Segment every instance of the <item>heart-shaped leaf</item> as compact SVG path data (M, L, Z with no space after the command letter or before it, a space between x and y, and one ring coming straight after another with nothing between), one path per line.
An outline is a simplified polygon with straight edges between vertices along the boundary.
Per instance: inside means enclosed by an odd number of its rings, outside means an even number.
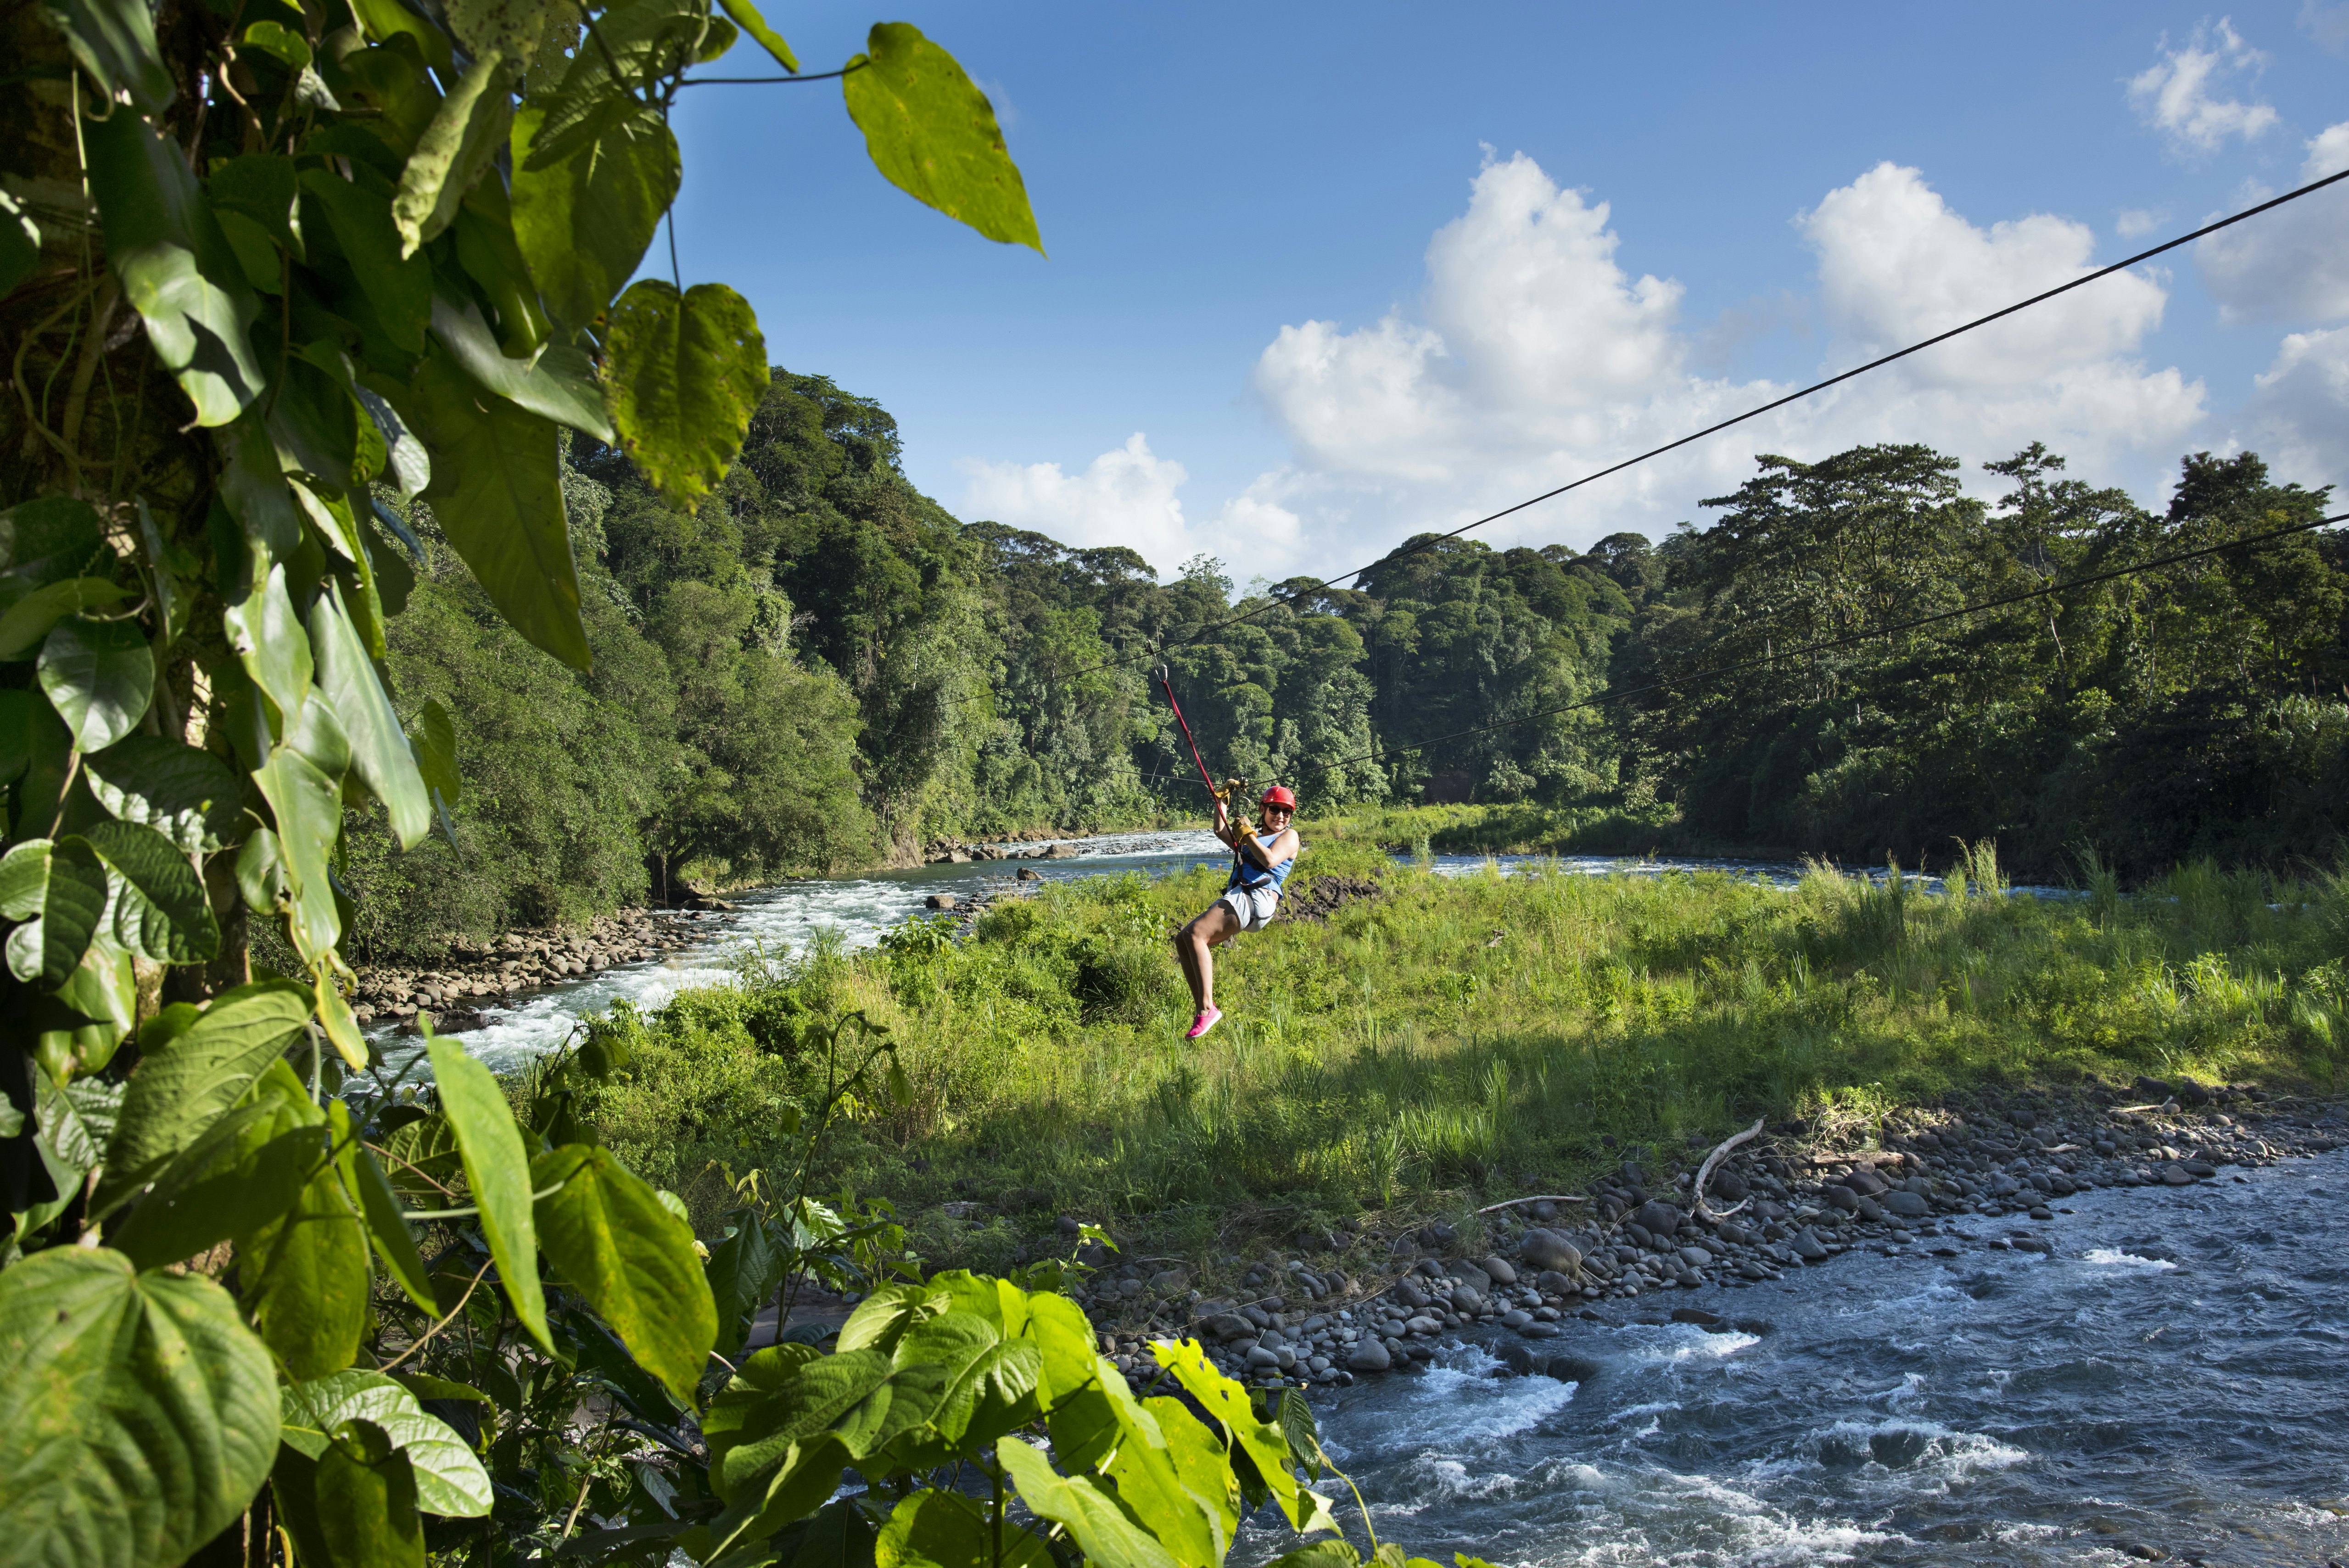
M623 445L666 500L689 513L719 482L739 451L769 380L765 346L750 305L726 285L698 284L680 296L672 284L640 278L613 308L606 341L611 407Z
M39 682L68 730L77 749L86 753L105 749L132 732L144 713L152 696L155 662L141 628L133 621L99 621L75 614L57 622L44 640L37 666Z
M407 1455L416 1474L418 1505L427 1511L449 1517L480 1517L489 1513L492 1499L488 1474L470 1447L444 1422L422 1410L413 1391L381 1373L350 1368L289 1386L284 1391L283 1441L312 1459L324 1457L334 1428L349 1419L367 1419L381 1428L394 1448Z
M717 1334L717 1311L687 1222L663 1206L657 1192L602 1148L571 1144L539 1157L530 1176L536 1189L559 1188L535 1206L539 1242L550 1262L616 1331L639 1365L661 1379L681 1404L690 1405Z
M1019 171L1009 157L990 104L952 56L906 23L879 23L869 30L868 53L853 58L842 81L848 111L866 138L867 152L885 177L922 202L999 241L1043 249Z
M240 818L242 786L231 766L216 754L168 738L135 733L84 761L84 773L97 799L119 820L156 829L185 854L212 854L224 847L233 839Z
M119 821L95 823L84 836L114 873L113 927L115 939L132 953L160 962L181 964L208 961L219 950L220 933L204 885L184 853L153 828Z
M269 1353L240 1322L233 1298L207 1278L138 1273L121 1253L101 1249L55 1248L21 1260L0 1275L0 1533L11 1562L35 1568L77 1568L85 1563L180 1563L236 1519L266 1477L279 1441L279 1401Z

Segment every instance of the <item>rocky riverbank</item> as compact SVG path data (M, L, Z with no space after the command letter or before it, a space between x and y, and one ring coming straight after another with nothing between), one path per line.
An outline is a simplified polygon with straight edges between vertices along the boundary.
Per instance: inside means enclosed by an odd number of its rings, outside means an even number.
M708 909L628 909L593 920L584 928L515 931L487 944L455 943L438 967L383 966L362 969L353 1006L362 1025L390 1020L411 1021L419 1010L430 1012L440 1033L458 1033L480 1025L480 1005L506 1006L518 993L593 974L617 965L653 959L700 940L704 923L724 912L723 906Z
M1440 1220L1392 1235L1368 1226L1297 1237L1293 1247L1247 1263L1237 1290L1209 1294L1178 1261L1092 1254L1102 1267L1078 1293L1120 1367L1149 1372L1152 1338L1197 1336L1226 1372L1263 1385L1340 1385L1427 1361L1446 1340L1474 1336L1516 1371L1578 1380L1588 1364L1545 1347L1569 1317L1602 1324L1677 1321L1751 1328L1734 1293L1866 1248L1893 1258L1950 1259L1973 1248L2052 1251L2069 1195L2097 1189L2179 1187L2230 1179L2230 1171L2349 1147L2344 1111L2254 1087L2138 1080L2134 1085L1962 1096L1878 1124L1780 1125L1717 1163L1700 1207L1692 1189L1704 1148L1638 1152L1579 1192L1535 1196L1454 1224Z

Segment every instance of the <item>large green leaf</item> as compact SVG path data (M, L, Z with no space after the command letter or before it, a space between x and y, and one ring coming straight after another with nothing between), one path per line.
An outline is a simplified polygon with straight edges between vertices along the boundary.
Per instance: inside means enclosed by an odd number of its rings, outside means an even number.
M319 1376L351 1364L369 1310L368 1244L355 1202L333 1158L333 1131L328 1116L314 1104L290 1067L281 1060L263 1073L253 1094L272 1114L240 1135L240 1147L256 1149L270 1138L304 1131L311 1139L305 1183L293 1209L235 1239L238 1286L249 1318L284 1366L296 1379Z
M108 264L144 322L150 347L193 403L198 425L228 424L261 396L266 380L250 344L247 331L259 306L179 146L160 137L140 114L124 114L81 121L88 184L103 220Z
M512 108L507 62L495 52L476 57L440 104L404 168L392 207L401 258L411 256L452 223L466 189L481 174L505 140Z
M237 524L245 551L241 572L222 585L223 594L233 599L243 597L249 585L265 578L273 565L288 558L302 541L301 519L274 443L260 420L244 421L220 439L225 461L221 493L229 513Z
M849 113L864 134L869 155L885 177L917 199L999 242L1023 244L1042 251L1035 219L1019 171L1008 152L990 104L951 55L905 23L877 23L869 30L867 54L853 57L842 83Z
M606 414L605 394L592 361L582 349L564 343L548 344L528 359L509 357L472 301L458 301L444 292L435 294L432 313L432 334L475 382L524 410L585 432L608 444L618 441Z
M320 1459L329 1447L329 1434L343 1421L364 1418L378 1425L395 1448L406 1453L416 1472L417 1503L427 1511L448 1517L480 1517L488 1514L493 1499L488 1474L472 1450L448 1424L422 1410L413 1391L382 1374L354 1367L286 1387L284 1396L282 1440L311 1459Z
M521 1133L505 1097L491 1071L450 1038L434 1037L427 1047L443 1112L456 1139L481 1225L514 1314L543 1347L553 1353L538 1267L538 1236L533 1212L532 1172Z
M430 805L411 748L357 632L344 607L339 585L331 582L312 604L310 630L318 685L330 701L348 740L355 768L388 810L393 830L402 847L411 846L429 833L431 822Z
M142 0L47 0L47 16L64 35L76 61L100 85L107 99L121 91L143 115L160 112L173 100L177 91L160 57L152 15Z
M290 742L273 748L266 763L253 775L275 817L276 865L285 877L286 893L292 906L291 938L305 960L316 967L341 939L341 920L331 880L331 854L341 829L342 797L336 782Z
M640 278L615 306L605 340L612 411L623 445L664 497L688 513L717 484L738 452L769 380L765 347L749 304L723 284L698 284L680 296L669 282Z
M207 197L218 213L235 213L253 221L274 242L298 261L305 253L298 201L300 182L294 159L282 153L254 152L230 159L212 171L206 184Z
M711 1247L705 1274L716 1311L717 1334L714 1349L730 1358L737 1355L756 1310L779 1289L786 1272L786 1254L777 1248L764 1220L750 1210L730 1215L735 1226L733 1233Z
M530 1178L536 1189L560 1188L535 1204L539 1242L549 1262L615 1330L638 1364L661 1380L681 1404L690 1405L717 1334L717 1311L695 1249L691 1227L662 1205L653 1189L625 1168L605 1148L569 1145L543 1155L533 1164Z
M897 1501L874 1544L876 1568L998 1568L995 1529L990 1527L986 1512L969 1499L957 1492L926 1488ZM999 1527L1001 1547L1000 1568L1048 1568L1053 1558L1041 1541L1008 1521Z
M315 669L311 644L293 604L283 566L272 566L264 581L239 603L231 604L223 610L223 624L229 641L249 676L288 721L298 712L311 686Z
M300 1036L311 1012L307 991L291 981L271 981L238 987L214 999L193 1024L160 1049L148 1050L129 1083L121 1113L107 1148L106 1168L92 1206L101 1212L116 1199L151 1180L175 1157L196 1142L205 1127L244 1096L256 1077Z
M1320 1528L1334 1528L1328 1500L1302 1486L1297 1479L1286 1435L1278 1425L1259 1419L1247 1388L1215 1368L1195 1339L1178 1342L1156 1341L1152 1354L1208 1416L1221 1423L1255 1466L1292 1529L1303 1532Z
M326 1568L426 1568L425 1542L418 1509L418 1485L409 1456L373 1421L357 1417L336 1426L316 1464L312 1490L316 1542L326 1550Z
M626 95L603 99L585 125L582 145L540 168L533 163L533 141L547 116L542 109L526 106L516 113L513 128L512 221L515 235L554 319L574 330L592 325L632 275L679 188L682 169L676 140L663 115Z
M84 773L97 799L119 821L154 828L186 854L213 854L233 841L240 822L242 786L228 763L213 753L169 738L134 734L84 760Z
M1040 1354L1032 1340L1007 1341L995 1326L973 1313L953 1311L913 1324L899 1340L892 1355L897 1368L930 1364L944 1369L942 1393L929 1420L947 1451L984 1441L1040 1416Z
M372 1244L389 1273L419 1308L438 1314L431 1285L407 1220L405 1209L371 1149L352 1143L343 1153L347 1178L357 1190Z
M131 620L102 621L78 615L59 620L45 639L36 667L40 684L70 732L76 748L86 753L104 749L129 733L142 717L152 696L155 670L153 655L139 625Z
M77 577L51 583L30 591L0 614L0 660L14 660L26 657L38 648L58 619L88 610L108 607L129 597L129 590L99 577Z
M762 1483L794 1448L832 1431L836 1424L871 1407L893 1378L889 1357L876 1351L854 1351L823 1356L808 1347L785 1345L756 1353L712 1405L702 1424L711 1457L711 1484L717 1495L732 1503L761 1495Z
M326 168L305 171L301 182L303 194L317 208L385 334L395 347L410 353L421 352L430 308L432 284L430 260L422 254L401 255L398 232L388 202L375 192Z
M119 821L93 824L85 837L115 874L113 928L115 939L132 953L163 963L182 964L207 961L219 950L220 932L203 882L183 852L152 828Z
M427 355L410 385L391 394L405 419L423 434L434 452L433 481L424 494L450 543L504 618L534 645L583 670L593 663L581 617L578 586L559 484L554 423L484 390L437 344Z
M1177 1568L1177 1559L1121 1510L1116 1501L1089 1477L1064 1478L1057 1474L1042 1453L1020 1438L1006 1436L996 1445L996 1455L1021 1498L1036 1515L1065 1526L1088 1562L1102 1568Z
M278 1396L268 1352L239 1321L233 1299L202 1276L140 1275L119 1252L59 1247L23 1259L0 1276L0 1532L11 1562L30 1568L179 1563L238 1517L266 1476L279 1439Z
M37 867L39 880L38 915L8 933L6 961L17 978L52 992L64 985L102 928L107 900L106 868L85 841L71 838L50 847L45 858L30 844L18 846L8 880L11 908L30 909L31 880Z
M253 1120L266 1113L259 1107L243 1107L212 1125L230 1127L231 1137L220 1147L211 1137L175 1160L109 1240L143 1270L191 1258L239 1235L260 1231L300 1200L308 1173L320 1158L321 1143L314 1129L295 1128L251 1148L233 1143L250 1111Z

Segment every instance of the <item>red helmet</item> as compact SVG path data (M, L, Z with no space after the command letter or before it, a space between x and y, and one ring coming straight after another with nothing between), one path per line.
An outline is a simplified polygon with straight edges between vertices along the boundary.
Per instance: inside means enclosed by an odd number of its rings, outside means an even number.
M1275 784L1267 788L1258 803L1263 806L1283 806L1293 812L1297 805L1296 795L1286 786Z

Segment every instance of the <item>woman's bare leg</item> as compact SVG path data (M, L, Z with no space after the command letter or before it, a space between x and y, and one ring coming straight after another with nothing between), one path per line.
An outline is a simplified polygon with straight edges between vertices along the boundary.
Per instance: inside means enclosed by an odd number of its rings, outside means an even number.
M1214 967L1211 949L1238 933L1239 922L1228 905L1219 901L1183 928L1174 940L1176 953L1195 1001L1195 1010L1203 1012L1213 1006Z

